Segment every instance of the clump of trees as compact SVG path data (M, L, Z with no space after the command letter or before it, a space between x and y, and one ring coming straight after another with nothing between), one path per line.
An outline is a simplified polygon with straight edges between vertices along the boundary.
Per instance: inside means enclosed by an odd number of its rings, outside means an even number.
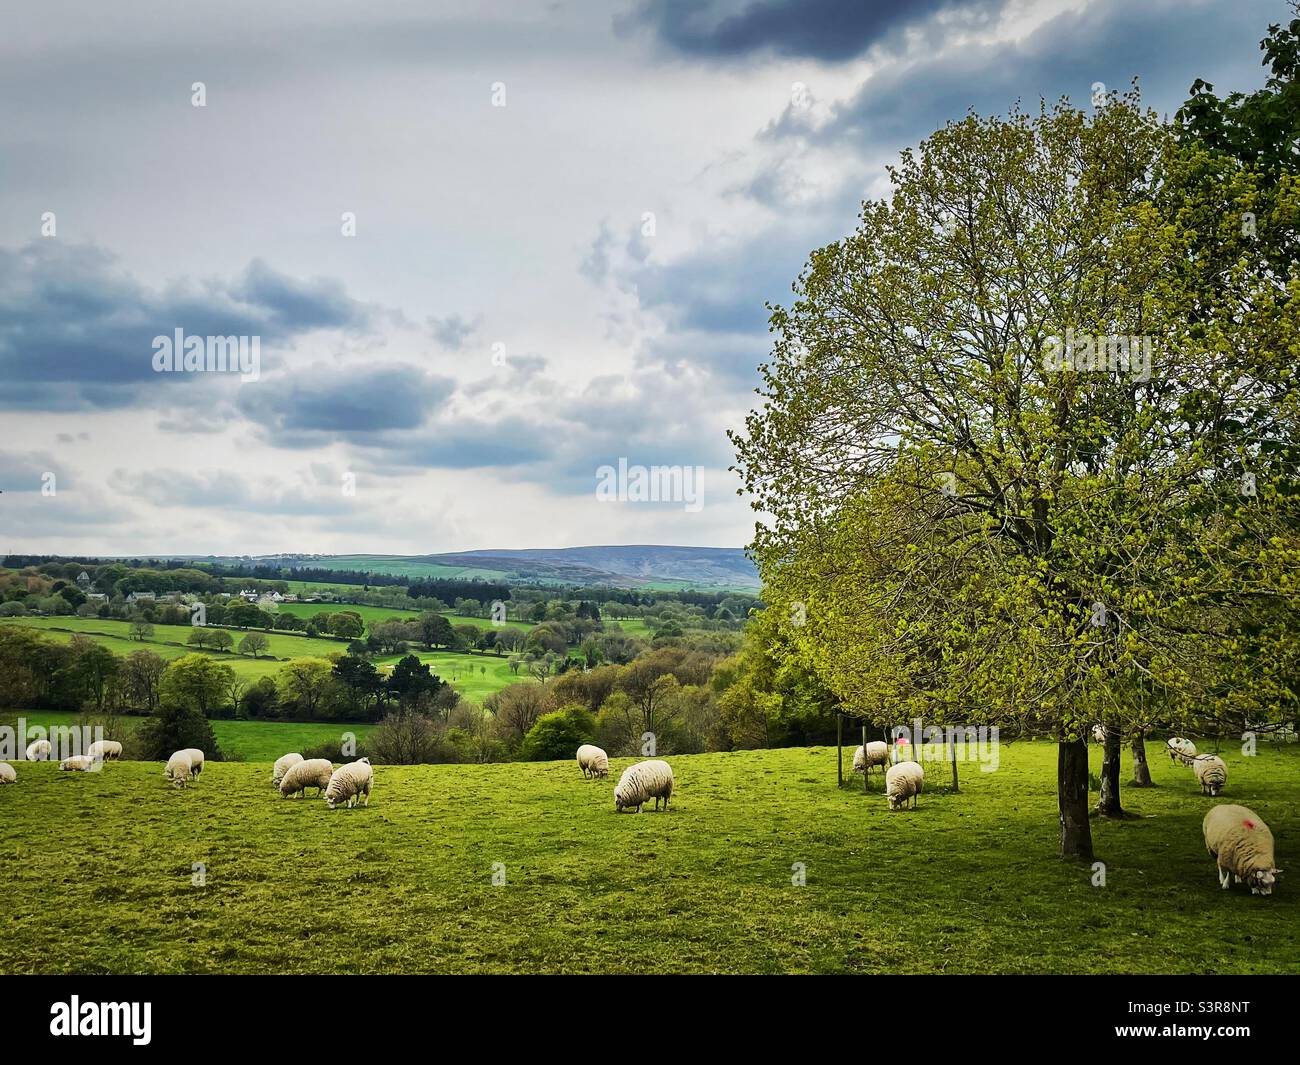
M1295 351L1300 343L1300 281L1294 271L1297 225L1297 21L1265 45L1274 76L1262 94L1218 100L1201 84L1173 127L1142 107L1136 92L1110 96L1090 114L1066 105L949 123L893 168L891 197L865 204L857 232L812 254L790 306L771 315L777 344L763 372L762 405L733 438L744 483L764 518L753 546L779 633L769 636L852 712L885 727L918 716L933 724L988 724L1057 740L1061 855L1091 858L1085 730L1099 720L1107 731L1102 813L1119 813L1119 747L1152 727L1180 729L1207 718L1225 728L1295 714L1294 678L1300 665L1300 531Z

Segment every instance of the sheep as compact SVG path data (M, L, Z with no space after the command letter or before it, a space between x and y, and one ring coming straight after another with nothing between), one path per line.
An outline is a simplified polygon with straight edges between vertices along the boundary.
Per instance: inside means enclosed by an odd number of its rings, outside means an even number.
M665 812L673 790L674 782L671 766L661 760L646 760L630 766L623 773L614 791L615 811L620 812L625 808L634 808L640 814L642 805L654 797L657 811L662 797Z
M191 761L191 774L192 778L197 779L204 767L204 753L201 749L193 748L187 748L180 752L189 756Z
M339 803L346 801L348 808L354 807L360 798L362 805L367 806L373 780L373 771L369 758L364 758L345 764L334 770L327 784L325 796L328 807L333 810Z
M17 776L15 768L11 765L7 763L0 763L0 785L7 784L14 784L17 780Z
M867 774L872 766L879 766L883 770L887 769L889 762L889 745L882 741L872 741L863 746L859 746L854 750L852 768L853 773L860 773Z
M327 759L312 759L299 762L289 767L279 784L279 791L283 798L293 795L303 796L308 787L315 787L322 795L329 784L334 771L332 763Z
M1195 745L1189 740L1179 737L1171 737L1167 742L1167 748L1171 761L1177 761L1190 766L1197 753Z
M1203 833L1208 853L1215 860L1221 888L1228 889L1230 881L1249 884L1252 894L1270 895L1277 876L1283 872L1274 865L1274 841L1271 831L1261 818L1250 809L1239 805L1221 804L1213 807L1203 819Z
M189 753L185 751L177 751L171 756L166 764L164 776L179 788L183 788L190 782L193 774L193 765Z
M278 788L284 776L290 767L303 761L303 756L299 753L294 752L281 756L274 764L271 782L273 787Z
M76 755L65 758L61 761L59 767L61 771L74 771L85 772L93 769L95 763L93 759L85 755Z
M1191 766L1202 788L1202 793L1217 796L1226 783L1227 775L1226 765L1220 757L1208 754L1199 756L1192 761Z
M577 763L585 778L607 778L609 769L607 753L599 747L589 744L583 744L577 749L576 756Z
M50 760L52 753L52 746L49 740L43 739L32 742L26 749L25 756L28 761L37 761Z
M905 808L910 797L912 808L916 807L917 797L923 789L924 773L922 766L914 761L904 761L890 767L886 774L886 794L891 812Z
M87 756L98 761L121 759L123 749L121 742L107 740L91 743L86 752Z
M1094 741L1098 743L1104 743L1106 733L1104 726L1100 724L1094 724L1091 729L1091 734Z

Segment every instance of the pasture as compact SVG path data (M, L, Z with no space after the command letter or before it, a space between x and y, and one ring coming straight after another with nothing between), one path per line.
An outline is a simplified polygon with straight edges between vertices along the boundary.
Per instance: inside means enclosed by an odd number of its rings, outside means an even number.
M834 748L788 749L670 757L678 782L669 813L614 814L611 791L627 759L614 760L608 781L585 781L573 762L378 768L370 808L330 811L320 799L282 800L269 788L269 764L212 764L194 787L178 792L164 785L159 764L112 763L96 774L60 774L53 765L18 763L18 784L0 788L0 853L6 854L6 926L0 933L0 971L8 973L505 973L797 973L1280 973L1300 966L1300 878L1284 876L1272 898L1221 890L1201 839L1200 819L1215 801L1249 804L1273 827L1281 868L1300 869L1300 747L1264 747L1255 759L1226 750L1231 777L1222 799L1202 798L1189 770L1153 756L1156 788L1124 792L1134 820L1093 822L1097 858L1106 864L1104 888L1089 867L1056 859L1055 745L1023 742L1003 746L996 773L964 765L960 793L944 793L945 767L930 768L932 786L914 811L889 813L876 776L867 795L858 786L836 789ZM807 884L791 883L801 865Z
M344 722L291 722L213 719L211 724L219 746L224 756L250 762L272 762L282 754L292 751L300 751L325 743L341 743L345 733L350 732L360 739L375 726L368 723ZM48 729L75 726L83 715L64 711L0 710L0 724L13 726L21 715L29 727L38 726ZM134 729L148 717L118 715L115 719L124 730Z
M85 635L121 656L145 648L169 660L199 650L185 643L193 629L188 626L155 625L153 637L143 641L131 640L127 621L70 617L28 618L0 619L0 624L18 625L39 629L50 638L67 642L74 633ZM506 657L441 651L428 652L416 651L417 656L465 697L477 701L509 684L528 679L526 673L511 675ZM250 683L266 675L274 676L289 659L305 657L327 657L346 653L347 641L268 632L269 655L256 659L231 652L205 652L232 668L239 679ZM375 664L387 672L401 655L375 656ZM237 645L245 633L241 630L230 629Z

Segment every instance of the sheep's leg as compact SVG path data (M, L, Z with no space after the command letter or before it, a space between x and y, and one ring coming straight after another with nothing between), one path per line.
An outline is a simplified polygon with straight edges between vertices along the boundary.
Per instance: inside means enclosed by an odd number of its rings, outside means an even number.
M1215 867L1218 874L1221 888L1226 890L1229 886L1229 871L1217 866Z

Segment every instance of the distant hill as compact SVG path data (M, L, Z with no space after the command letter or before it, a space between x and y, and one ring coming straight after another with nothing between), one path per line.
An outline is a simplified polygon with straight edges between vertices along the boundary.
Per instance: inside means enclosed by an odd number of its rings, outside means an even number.
M552 549L494 549L407 556L367 554L329 555L284 554L265 556L167 556L186 560L371 573L410 578L439 578L495 580L636 588L723 590L757 590L760 586L757 570L740 548L703 548L655 545L595 546Z
M550 580L586 584L611 584L617 586L658 585L703 588L757 588L760 582L754 565L740 548L706 548L651 545L595 546L554 549L491 549L420 556L419 561L443 565L495 571L524 580Z

